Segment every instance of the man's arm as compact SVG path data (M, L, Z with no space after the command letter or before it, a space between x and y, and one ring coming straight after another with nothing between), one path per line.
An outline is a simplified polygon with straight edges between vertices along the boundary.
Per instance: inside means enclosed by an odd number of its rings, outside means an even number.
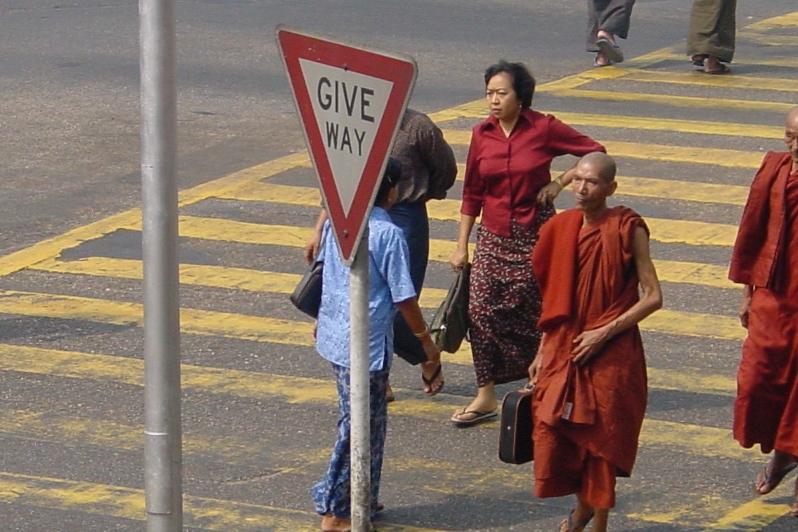
M639 301L623 314L611 322L599 328L582 332L574 341L574 362L584 367L602 348L606 342L614 336L637 324L652 313L662 307L662 294L656 271L650 256L648 235L642 227L638 227L635 231L632 243L632 251L643 295Z
M311 265L317 256L321 242L322 233L325 221L327 220L327 215L326 210L322 208L316 223L313 234L306 244L303 250L303 256L307 264Z

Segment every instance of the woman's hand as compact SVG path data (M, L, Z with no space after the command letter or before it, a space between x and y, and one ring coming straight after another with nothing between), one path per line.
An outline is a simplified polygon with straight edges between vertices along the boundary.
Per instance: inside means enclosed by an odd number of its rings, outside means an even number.
M537 197L537 202L541 205L548 206L552 206L555 200L562 188L557 181L551 181L539 190Z
M313 236L309 239L305 246L303 250L303 257L308 265L313 264L318 254L321 243L321 231L314 231Z
M468 249L462 249L458 247L451 256L449 261L455 272L463 269L468 262Z

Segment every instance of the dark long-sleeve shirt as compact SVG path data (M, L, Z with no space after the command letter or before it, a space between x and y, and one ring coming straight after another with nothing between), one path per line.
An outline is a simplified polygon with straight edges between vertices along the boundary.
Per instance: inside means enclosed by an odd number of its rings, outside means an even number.
M402 120L391 155L401 163L402 175L398 185L399 198L397 202L410 203L422 203L430 199L444 199L448 190L454 184L457 172L456 162L452 149L444 139L442 132L425 114L407 108Z

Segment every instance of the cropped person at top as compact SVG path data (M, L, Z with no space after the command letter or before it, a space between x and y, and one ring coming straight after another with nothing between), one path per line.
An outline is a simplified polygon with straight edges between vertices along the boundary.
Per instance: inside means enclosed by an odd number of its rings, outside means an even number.
M457 247L449 261L455 270L461 269L469 262L468 242L477 217L482 216L478 230L470 283L469 313L471 321L471 345L478 389L477 395L469 405L455 413L451 420L458 426L468 426L497 416L497 402L494 385L525 378L528 367L537 352L540 339L537 323L541 310L540 293L532 272L531 253L537 241L539 227L554 214L553 200L573 178L573 167L552 182L550 168L554 157L568 154L579 156L592 152L605 150L602 145L551 116L530 109L535 86L534 78L523 64L501 61L485 71L486 97L491 116L473 128L467 160Z

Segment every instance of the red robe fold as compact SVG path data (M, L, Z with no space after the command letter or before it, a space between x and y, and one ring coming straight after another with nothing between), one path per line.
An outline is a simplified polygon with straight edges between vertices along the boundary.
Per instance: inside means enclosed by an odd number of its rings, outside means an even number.
M736 440L747 449L758 443L763 453L769 453L774 449L798 456L798 172L791 172L791 158L789 153L768 153L752 184L735 245L729 277L734 281L755 286L749 311L748 335L743 345L742 356L737 376L738 388L735 401L733 433Z
M533 267L543 295L543 308L539 325L545 336L541 352L543 356L534 400L535 494L539 497L553 497L576 493L594 507L609 508L614 506L615 476L629 476L637 455L638 439L647 403L647 382L643 347L638 327L632 327L612 338L585 368L571 364L573 341L580 333L609 323L633 306L639 299L639 282L632 253L632 240L637 227L647 228L639 215L626 207L614 207L599 222L583 226L583 213L578 210L566 211L554 217L542 227L539 241L533 253Z

